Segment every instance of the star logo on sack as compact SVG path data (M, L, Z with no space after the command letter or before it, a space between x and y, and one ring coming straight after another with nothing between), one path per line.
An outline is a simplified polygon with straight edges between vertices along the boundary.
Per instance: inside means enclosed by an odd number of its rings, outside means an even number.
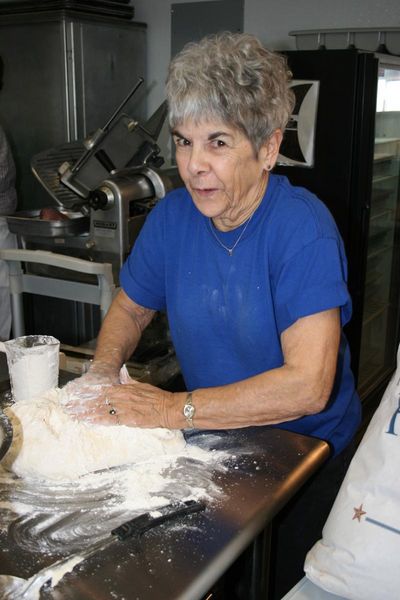
M354 514L351 520L353 520L357 519L360 523L361 521L361 517L366 514L367 514L366 511L363 510L363 505L361 504L358 508L354 507L353 506Z

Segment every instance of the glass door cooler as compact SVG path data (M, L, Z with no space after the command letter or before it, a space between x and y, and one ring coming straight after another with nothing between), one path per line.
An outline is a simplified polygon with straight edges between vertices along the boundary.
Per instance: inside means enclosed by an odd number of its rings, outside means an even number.
M387 65L382 60L379 65L375 122L375 132L369 225L364 300L358 378L358 384L361 394L365 395L384 374L393 369L393 358L396 353L398 342L398 308L400 300L399 227L400 128L400 66Z
M296 105L285 134L276 171L287 176L293 184L303 186L315 193L328 207L335 219L345 244L349 268L348 284L353 303L353 317L345 329L351 349L353 370L366 415L376 406L395 368L397 350L400 340L400 224L399 191L400 159L400 58L386 54L364 51L349 47L345 49L300 50L287 52L288 63L293 75L293 87L296 97Z

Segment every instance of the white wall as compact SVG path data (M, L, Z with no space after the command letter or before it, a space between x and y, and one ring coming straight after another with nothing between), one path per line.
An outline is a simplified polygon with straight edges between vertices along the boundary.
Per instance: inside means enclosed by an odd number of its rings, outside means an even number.
M400 53L400 1L396 0L244 0L244 31L257 35L266 46L272 49L282 50L295 48L295 38L289 35L290 31L324 28L346 28L351 27L360 28L399 27L399 32L392 35L391 41L395 38L396 53ZM171 4L200 0L131 0L135 10L135 20L147 23L148 29L148 108L150 114L164 100L164 83L170 58L171 34ZM163 148L168 136L164 133L159 140Z

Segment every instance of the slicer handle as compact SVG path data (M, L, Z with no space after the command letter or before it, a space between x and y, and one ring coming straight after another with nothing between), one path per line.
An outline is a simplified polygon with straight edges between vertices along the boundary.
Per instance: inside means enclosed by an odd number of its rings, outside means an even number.
M120 526L111 531L111 534L117 536L120 541L126 540L130 537L134 536L138 537L147 531L169 520L182 516L202 511L206 507L204 503L191 500L181 503L171 504L156 510L158 516L152 516L149 512L132 519L124 523Z

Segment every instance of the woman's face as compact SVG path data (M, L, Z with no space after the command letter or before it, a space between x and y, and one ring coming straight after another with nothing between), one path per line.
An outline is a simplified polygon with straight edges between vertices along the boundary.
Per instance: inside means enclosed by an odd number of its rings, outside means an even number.
M197 123L187 121L175 128L172 133L176 148L176 158L179 172L198 210L207 217L212 218L216 226L222 230L226 230L236 227L249 217L260 201L266 181L265 172L274 165L278 154L281 135L278 129L260 150L257 157L248 138L238 129L218 121L204 121Z

